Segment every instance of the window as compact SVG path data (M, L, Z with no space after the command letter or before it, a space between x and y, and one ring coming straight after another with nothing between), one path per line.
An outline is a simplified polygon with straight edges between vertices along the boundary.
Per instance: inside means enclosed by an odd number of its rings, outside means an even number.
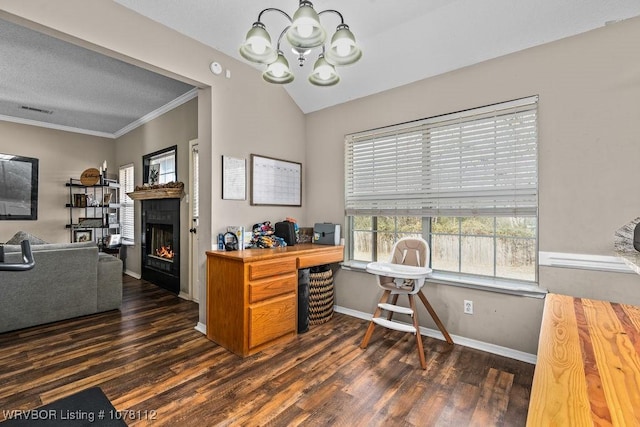
M431 266L436 271L536 282L537 230L537 97L522 99L346 136L345 149L345 204L347 219L348 259L355 261L387 260L395 240L405 236L421 236L429 242L432 251Z
M125 241L134 242L134 204L132 199L126 193L134 191L134 164L129 164L120 167L119 172L120 194L119 198L120 210L120 230L121 238Z

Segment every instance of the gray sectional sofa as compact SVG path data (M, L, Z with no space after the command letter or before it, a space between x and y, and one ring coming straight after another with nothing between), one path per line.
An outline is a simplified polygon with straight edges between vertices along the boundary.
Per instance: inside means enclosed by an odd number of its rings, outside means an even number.
M0 271L0 333L4 332L76 317L120 308L122 301L122 261L110 255L98 252L95 242L84 243L44 244L31 246L36 267L26 272ZM21 263L21 249L19 245L4 245L5 263Z

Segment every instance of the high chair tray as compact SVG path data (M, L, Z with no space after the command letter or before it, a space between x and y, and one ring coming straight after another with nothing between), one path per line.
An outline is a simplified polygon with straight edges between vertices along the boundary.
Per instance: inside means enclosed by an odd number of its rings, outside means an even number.
M397 278L408 279L420 279L429 276L432 272L432 268L411 266L384 262L374 262L367 264L366 271L373 274Z

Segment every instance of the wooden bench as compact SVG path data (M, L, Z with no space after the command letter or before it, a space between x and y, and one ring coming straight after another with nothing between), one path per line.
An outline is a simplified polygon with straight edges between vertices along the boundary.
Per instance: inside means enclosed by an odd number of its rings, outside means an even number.
M588 426L595 425L640 426L640 307L555 294L548 294L546 298L539 341L538 353L533 382L527 421L527 426Z

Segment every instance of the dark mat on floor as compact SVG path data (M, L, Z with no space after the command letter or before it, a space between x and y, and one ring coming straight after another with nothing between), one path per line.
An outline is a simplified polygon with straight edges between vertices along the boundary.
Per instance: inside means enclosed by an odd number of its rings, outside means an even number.
M99 387L93 387L32 410L14 410L0 407L6 420L0 422L1 427L26 426L63 426L68 427L93 426L118 427L127 425L122 418L122 414L117 412L107 397Z

